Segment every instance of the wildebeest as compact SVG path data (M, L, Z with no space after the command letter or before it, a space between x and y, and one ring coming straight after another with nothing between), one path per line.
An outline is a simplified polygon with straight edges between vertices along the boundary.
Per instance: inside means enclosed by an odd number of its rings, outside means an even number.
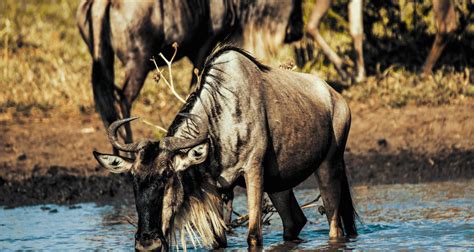
M422 74L431 74L432 69L449 40L453 35L458 25L453 0L433 0L433 7L437 30L435 39L430 52L426 59L422 69ZM322 51L335 67L342 79L347 80L351 76L345 69L343 61L331 48L324 39L319 32L319 27L322 19L327 13L331 4L331 0L317 0L315 4L309 21L307 25L306 32L310 38L314 39L321 48ZM363 28L363 0L350 0L348 6L350 33L352 37L356 54L356 68L357 74L354 81L359 82L365 79L366 75L363 53L363 39L364 35Z
M273 1L259 0L255 1L237 0L194 0L190 1L174 0L159 1L155 0L136 1L118 0L83 0L78 7L77 22L80 32L92 55L92 85L96 107L106 127L117 119L130 117L130 112L133 101L137 98L148 73L154 67L149 59L161 51L168 59L173 51L172 45L176 42L180 45L180 50L176 58L188 57L196 68L201 68L205 59L217 42L228 38L236 43L240 42L247 46L260 48L262 37L271 36L275 43L290 42L302 38L303 24L301 13L301 0L283 1ZM126 73L122 89L114 84L114 58L115 54L124 65ZM132 132L127 124L124 139L128 142L132 142ZM165 64L160 58L158 64ZM268 37L265 42L271 42Z
M113 146L122 151L135 153L137 158L133 160L118 156L94 152L95 157L101 165L113 172L131 172L139 220L136 236L136 249L168 249L173 238L173 230L177 228L185 231L194 227L206 245L225 246L226 240L217 191L230 190L237 185L245 185L248 198L249 221L248 244L252 247L262 245L262 224L261 220L263 192L267 192L283 222L285 240L297 240L300 232L307 221L291 189L314 173L318 182L330 228L329 238L339 238L345 235L356 235L355 212L351 197L343 156L351 120L350 110L340 94L316 76L265 66L243 50L230 46L222 46L214 51L207 60L198 85L172 123L165 138L158 140L150 139L128 144L119 143L116 130L122 125L136 118L125 119L112 123L108 131L108 137Z

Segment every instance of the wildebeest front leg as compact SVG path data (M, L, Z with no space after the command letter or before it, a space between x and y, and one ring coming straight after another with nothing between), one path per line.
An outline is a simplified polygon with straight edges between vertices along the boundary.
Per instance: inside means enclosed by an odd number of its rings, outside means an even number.
M306 224L307 220L296 199L294 195L293 190L289 190L275 193L268 194L274 206L278 212L282 220L284 228L284 232L283 236L285 241L302 241L297 237L304 226Z
M342 173L341 169L343 168L337 159L333 158L331 160L327 160L322 163L320 167L316 170L315 174L318 182L321 195L326 212L326 214L330 228L329 235L330 239L335 239L340 238L344 236L339 216L339 207L341 199L341 185Z
M245 178L247 195L248 206L249 216L249 223L248 236L247 240L249 247L254 247L263 245L262 230L262 218L261 220L262 212L263 190L263 168L259 165L253 165L251 169L246 169L244 177Z

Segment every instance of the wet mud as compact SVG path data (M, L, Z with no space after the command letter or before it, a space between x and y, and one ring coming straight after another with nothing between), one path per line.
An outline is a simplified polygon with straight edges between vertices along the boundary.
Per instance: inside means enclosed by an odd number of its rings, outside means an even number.
M93 149L109 153L110 147L105 136L105 132L97 114L83 114L69 117L41 116L31 115L27 117L0 119L0 131L4 132L0 137L0 206L11 207L27 205L53 203L60 204L75 204L81 202L94 202L133 200L133 192L127 175L109 174L98 166L91 153ZM470 100L463 104L435 107L407 107L402 109L370 108L360 105L352 106L353 118L351 131L345 156L349 179L353 185L366 185L429 182L433 181L464 180L474 178L474 114L474 101ZM134 130L137 139L150 135L149 127L137 124ZM312 175L301 187L312 187L317 186Z

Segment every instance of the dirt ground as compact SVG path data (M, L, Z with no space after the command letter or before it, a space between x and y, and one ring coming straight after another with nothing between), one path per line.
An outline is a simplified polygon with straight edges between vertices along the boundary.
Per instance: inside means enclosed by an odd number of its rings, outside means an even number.
M106 139L104 128L97 114L93 113L73 114L47 114L33 110L29 115L18 115L0 114L0 184L0 205L11 206L45 203L74 203L84 201L101 201L132 196L126 175L109 174L99 167L92 154L93 149L106 153L111 149ZM350 136L346 153L346 162L351 182L356 185L363 185L394 183L412 183L458 179L470 179L474 177L474 99L467 98L459 104L436 107L423 107L409 106L398 109L380 108L372 108L359 103L351 105L353 118ZM137 122L134 126L135 140L151 134L150 127ZM313 179L309 179L303 186L314 186Z

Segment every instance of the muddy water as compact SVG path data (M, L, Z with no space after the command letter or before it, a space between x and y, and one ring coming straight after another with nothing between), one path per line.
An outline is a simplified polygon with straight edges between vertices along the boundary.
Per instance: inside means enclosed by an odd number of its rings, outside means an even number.
M264 227L264 239L265 249L285 251L292 249L299 250L307 250L337 248L369 250L376 249L433 249L437 250L456 249L474 249L474 181L450 182L410 185L393 185L358 187L354 189L357 207L363 223L358 225L360 234L357 238L335 244L328 242L328 226L326 220L313 208L304 210L309 221L300 236L306 242L295 244L282 242L281 222L276 214L271 218L271 225ZM133 250L134 227L128 223L125 216L134 214L133 206L99 206L93 203L87 203L72 207L52 205L33 206L0 210L0 250L19 249L50 249L59 250L84 249ZM234 235L229 235L229 250L246 250L246 228L237 228ZM297 195L300 204L310 201L318 194L317 190L298 190ZM245 213L245 197L241 194L235 204L236 212Z

